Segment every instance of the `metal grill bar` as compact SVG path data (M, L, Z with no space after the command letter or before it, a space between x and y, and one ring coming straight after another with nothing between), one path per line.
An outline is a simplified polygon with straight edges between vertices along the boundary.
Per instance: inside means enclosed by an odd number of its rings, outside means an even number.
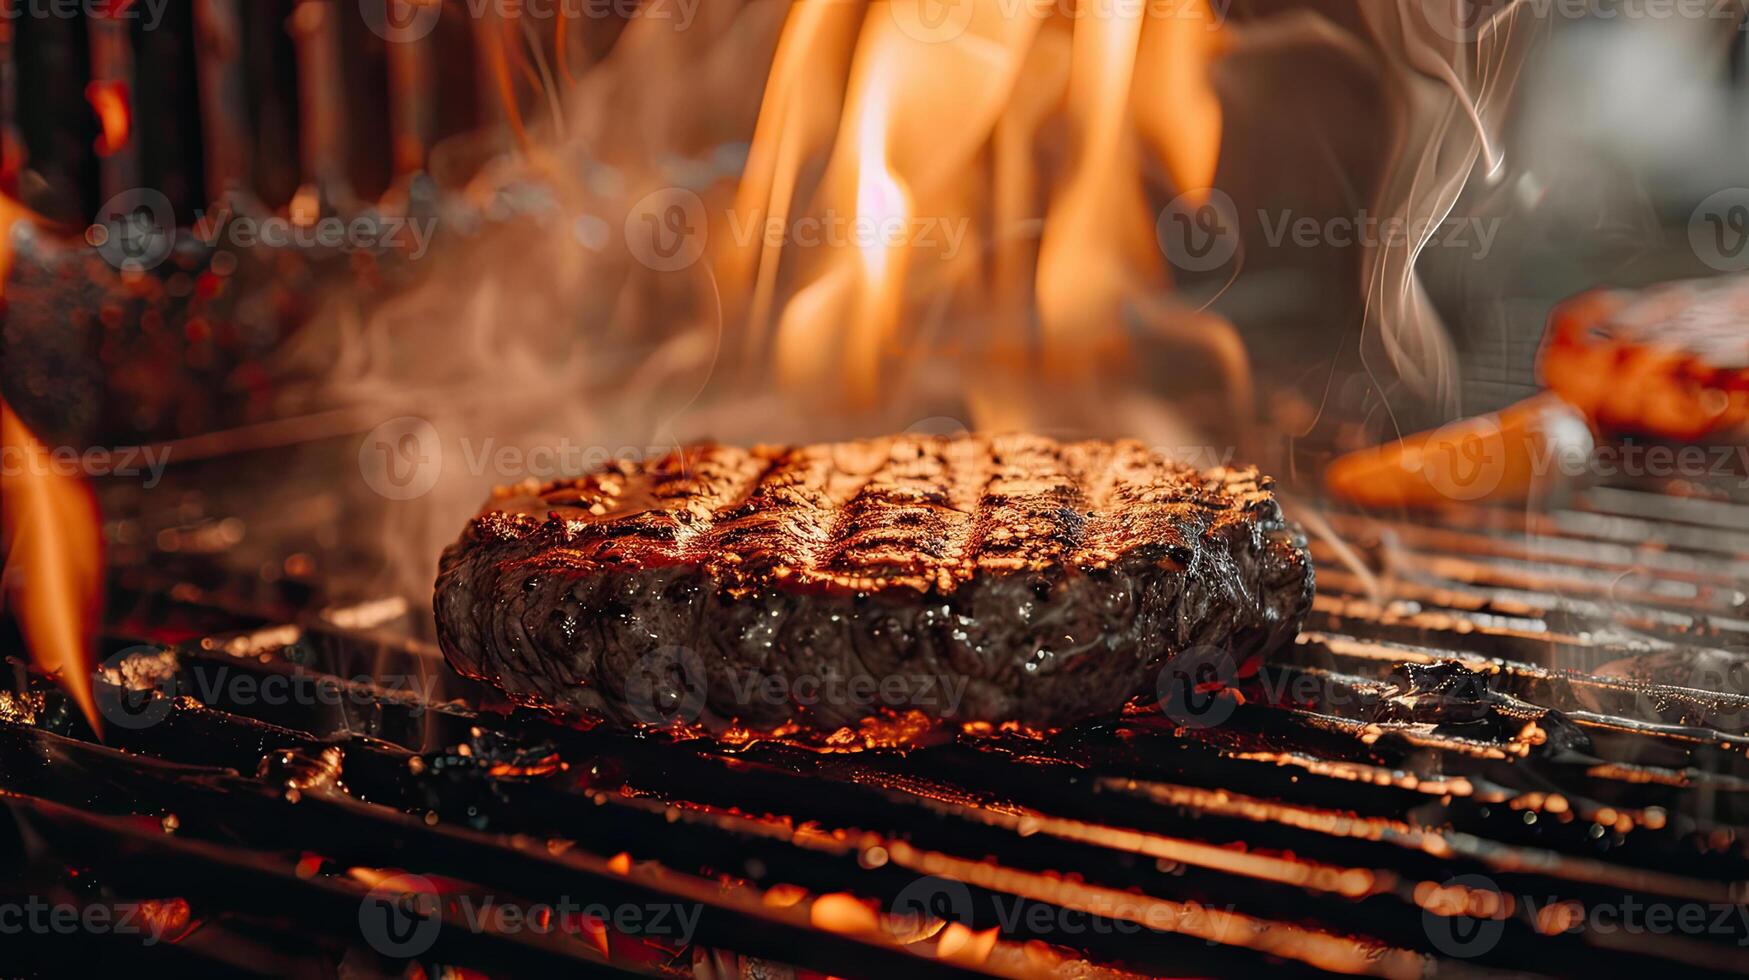
M136 577L142 623L185 617L198 635L175 644L181 695L161 722L95 742L59 694L44 684L0 720L0 760L13 819L55 853L125 854L161 876L98 860L90 870L110 887L141 894L202 869L189 901L208 910L257 894L338 949L358 950L357 913L366 888L337 869L392 866L464 882L467 888L536 899L580 888L625 901L686 901L706 910L694 951L725 949L847 976L892 970L1031 975L1065 961L1092 975L1190 970L1466 974L1501 969L1747 971L1741 923L1705 936L1654 936L1628 948L1513 910L1494 945L1473 958L1453 958L1429 943L1430 889L1458 874L1484 875L1507 894L1548 896L1586 909L1621 899L1726 906L1742 901L1749 860L1739 845L1749 812L1749 695L1573 670L1609 659L1730 654L1742 635L1740 556L1725 537L1704 553L1577 536L1583 508L1537 522L1491 512L1459 512L1445 526L1332 517L1337 529L1384 555L1393 600L1379 604L1326 553L1312 627L1258 675L1235 682L1242 701L1218 728L1179 727L1151 710L1045 737L1001 732L908 751L831 755L774 740L743 745L575 729L529 713L479 714L490 694L461 684L444 703L383 681L441 676L437 653L394 627L402 606L384 602L318 611L277 626L256 601L186 587L153 602L159 584ZM962 926L996 936L980 959L949 950L945 933L833 932L806 911L847 892L892 910L935 875L963 883ZM428 961L652 970L664 963L609 960L582 943L552 945L466 927L447 916ZM1458 716L1427 715L1414 692L1416 666L1482 677ZM239 696L270 681L331 683L333 703L270 703ZM210 925L272 946L289 925L231 916ZM302 788L286 781L330 752L340 783ZM1648 577L1613 595L1601 585L1636 567ZM300 878L298 855L320 854L320 872ZM1619 511L1642 501L1617 495L1602 500ZM1553 585L1524 575L1553 569Z

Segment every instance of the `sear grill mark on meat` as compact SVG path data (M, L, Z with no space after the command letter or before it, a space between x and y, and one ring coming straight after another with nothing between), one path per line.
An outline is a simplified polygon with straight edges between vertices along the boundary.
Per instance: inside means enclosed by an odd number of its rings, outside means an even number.
M494 683L518 703L586 713L621 724L699 722L769 729L790 723L826 732L874 716L916 710L933 719L1052 727L1116 712L1133 697L1154 701L1163 667L1193 646L1231 650L1238 671L1295 634L1312 598L1313 576L1301 533L1284 519L1270 480L1249 467L1196 471L1129 441L1060 442L1032 435L939 437L907 435L857 442L787 447L693 446L644 463L620 463L578 479L501 488L443 556L434 599L441 647L459 673Z

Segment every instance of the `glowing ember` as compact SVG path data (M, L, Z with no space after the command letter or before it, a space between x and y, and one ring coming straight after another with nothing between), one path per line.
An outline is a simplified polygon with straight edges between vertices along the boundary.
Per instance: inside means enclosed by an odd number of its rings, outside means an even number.
M190 932L195 923L192 917L190 907L186 899L179 897L141 901L138 906L138 914L152 934L164 937L165 941L172 942L178 941Z
M590 916L579 916L576 925L582 939L596 952L605 958L611 958L611 950L607 926L600 919Z
M521 764L502 762L492 764L488 769L488 773L495 778L530 778L550 775L565 768L565 764L555 754L551 754L531 763Z
M794 906L807 897L807 891L800 886L784 883L777 883L768 888L764 894L762 900L764 904L773 907L782 908Z
M100 132L95 144L97 155L104 157L111 156L126 146L131 130L131 103L127 86L119 82L93 81L86 86L85 95L100 121Z
M941 934L937 949L939 958L968 965L975 966L986 961L997 943L1000 930L996 927L976 932L962 924L956 922L948 924Z
M877 914L868 904L850 895L842 893L830 893L817 897L810 908L810 920L816 927L835 932L849 934L872 934L878 932L879 922Z

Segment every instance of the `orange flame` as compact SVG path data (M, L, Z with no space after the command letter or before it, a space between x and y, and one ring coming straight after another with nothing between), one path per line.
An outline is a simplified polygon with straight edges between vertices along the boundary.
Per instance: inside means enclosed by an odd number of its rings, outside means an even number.
M87 84L85 91L86 98L98 117L101 129L94 146L98 156L107 157L126 147L131 131L131 106L128 89L124 83L112 81L94 81Z
M1130 5L1121 12L1111 0L1087 0L1073 30L1072 57L1066 103L1078 139L1068 180L1049 209L1038 259L1037 290L1042 332L1048 349L1076 352L1069 367L1078 373L1087 367L1087 356L1120 329L1120 302L1133 291L1134 278L1155 272L1159 265L1152 250L1135 155L1130 149L1129 98L1142 24L1140 12Z
M964 0L945 12L936 0L892 0L868 6L802 3L792 7L780 38L735 204L734 222L742 229L787 229L800 213L857 230L802 256L768 234L740 235L716 264L724 292L756 333L766 331L780 381L790 390L841 390L852 404L871 405L899 350L917 351L917 308L923 298L962 297L1005 318L996 336L981 339L980 364L1018 360L1076 378L1123 349L1122 304L1166 280L1143 193L1144 152L1153 152L1180 193L1200 194L1214 179L1222 120L1206 71L1225 41L1206 0L1147 6L1104 0ZM1038 145L1047 126L1063 127L1072 139L1061 172L1046 172ZM810 159L827 161L816 190L803 184ZM1032 338L1021 317L1036 309L1038 334ZM787 298L777 296L784 282L796 284Z
M47 449L0 398L0 451L5 462L0 468L0 545L5 555L2 595L14 612L34 660L45 671L55 675L99 734L103 728L92 695L92 631L100 606L101 559L100 524L94 498L84 482L63 473ZM0 195L0 302L9 269L12 224L28 216L22 207Z

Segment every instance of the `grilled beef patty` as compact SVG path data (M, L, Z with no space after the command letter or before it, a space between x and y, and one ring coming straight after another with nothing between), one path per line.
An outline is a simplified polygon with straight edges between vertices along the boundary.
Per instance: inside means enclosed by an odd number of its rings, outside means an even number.
M652 461L618 464L582 478L501 488L442 557L434 604L442 649L459 673L494 683L519 703L585 712L617 723L727 723L765 730L790 723L823 731L910 709L943 720L1055 726L1114 712L1136 695L1154 701L1164 665L1192 647L1219 672L1241 666L1296 632L1314 591L1303 537L1283 517L1268 479L1245 467L1199 472L1128 441L1062 443L1032 435L940 437L906 435L858 442L790 447L693 446Z

